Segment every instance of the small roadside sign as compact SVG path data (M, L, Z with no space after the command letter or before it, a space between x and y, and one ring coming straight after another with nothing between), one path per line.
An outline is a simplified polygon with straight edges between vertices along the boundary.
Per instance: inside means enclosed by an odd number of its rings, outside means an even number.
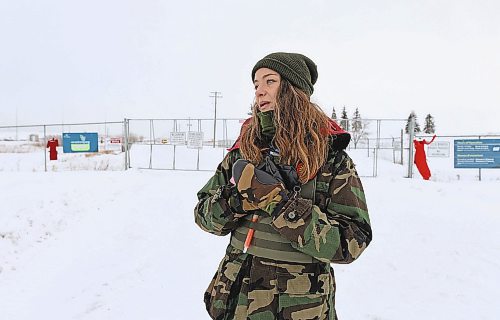
M120 137L106 137L105 140L105 148L106 150L117 151L121 151L122 149L122 138Z
M198 132L190 131L192 132L188 132L187 146L188 148L197 149L202 149L203 147L203 132Z
M186 132L170 132L170 143L173 145L185 145L186 143Z
M427 150L427 156L430 157L446 157L446 158L450 157L450 143L447 141L438 141L428 145Z

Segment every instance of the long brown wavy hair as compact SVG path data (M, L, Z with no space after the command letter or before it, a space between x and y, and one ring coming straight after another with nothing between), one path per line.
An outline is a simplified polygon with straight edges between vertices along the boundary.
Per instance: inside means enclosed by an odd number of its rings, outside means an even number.
M318 106L310 101L309 97L301 90L293 86L285 79L281 78L280 86L277 94L273 120L276 130L273 142L280 152L280 163L296 166L300 182L304 183L314 176L326 160L328 149L328 133L329 118ZM240 150L243 157L253 163L258 164L263 160L262 149L266 147L264 138L261 133L259 122L257 115L258 107L255 101L252 110L252 117L248 125L242 130Z

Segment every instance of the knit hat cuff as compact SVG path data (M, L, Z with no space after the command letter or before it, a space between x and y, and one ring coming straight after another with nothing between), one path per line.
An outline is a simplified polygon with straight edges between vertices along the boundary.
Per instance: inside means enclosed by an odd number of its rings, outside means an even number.
M283 78L287 80L295 87L300 89L309 96L311 96L314 90L314 85L318 77L317 68L313 61L304 55L296 53L276 52L268 55L263 58L256 63L252 70L252 80L253 82L257 70L261 68L268 68L277 72Z
M310 83L310 80L303 79L295 70L291 68L286 64L276 59L272 58L265 58L265 60L263 60L263 65L267 64L268 61L268 66L272 69L276 71L276 69L280 71L280 67L284 67L286 69L294 75L294 77L290 77L290 81L298 87L304 89L304 90L309 96L313 94L314 88Z

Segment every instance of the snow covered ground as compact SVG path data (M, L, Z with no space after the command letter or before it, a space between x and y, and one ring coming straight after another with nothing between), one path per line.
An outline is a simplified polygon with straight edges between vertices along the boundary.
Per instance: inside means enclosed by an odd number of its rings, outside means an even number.
M203 293L223 255L228 239L204 233L194 224L193 213L197 192L213 173L207 172L132 170L126 171L70 171L44 172L38 169L31 172L0 171L0 320L135 319L148 320L165 319L208 319L202 301ZM434 181L423 181L417 176L413 179L403 178L406 168L380 159L379 178L364 178L364 184L374 232L373 242L359 260L350 265L335 265L337 284L337 306L339 317L344 320L455 319L500 319L500 243L498 239L500 220L500 181L456 181L437 166ZM372 166L371 159L353 154L361 171ZM207 160L215 167L221 156L215 155ZM0 160L1 167L16 166L10 160Z

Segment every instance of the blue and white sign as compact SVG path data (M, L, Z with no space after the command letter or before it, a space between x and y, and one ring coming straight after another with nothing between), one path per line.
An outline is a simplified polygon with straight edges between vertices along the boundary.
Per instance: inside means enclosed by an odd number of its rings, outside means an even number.
M500 139L466 139L462 140L454 140L454 168L500 168Z
M98 152L98 133L63 133L63 153L88 152Z

